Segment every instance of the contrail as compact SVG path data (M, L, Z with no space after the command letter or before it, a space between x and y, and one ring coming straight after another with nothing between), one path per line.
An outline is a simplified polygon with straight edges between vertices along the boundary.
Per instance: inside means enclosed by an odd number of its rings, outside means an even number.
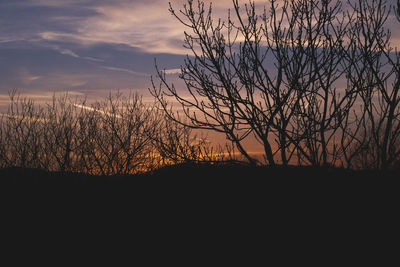
M97 109L83 105L78 104L74 104L74 106L80 108L85 109L90 111L94 111L104 115L111 116L113 116L113 114ZM118 118L123 118L119 115L114 115Z

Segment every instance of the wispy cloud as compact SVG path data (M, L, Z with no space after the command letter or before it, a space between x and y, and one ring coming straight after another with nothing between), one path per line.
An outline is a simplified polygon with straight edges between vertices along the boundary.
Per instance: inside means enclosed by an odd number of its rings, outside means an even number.
M72 51L68 49L63 49L61 50L60 51L61 54L69 55L73 57L79 58L81 57Z
M11 40L16 38L35 34L41 40L59 42L71 42L83 45L91 45L102 43L123 44L138 48L149 53L163 53L186 54L187 50L183 46L184 31L188 30L168 12L168 1L162 0L59 0L26 0L24 1L14 1L13 5L50 8L58 11L41 17L42 23L30 32L25 30L20 34L9 31L9 36L5 40ZM207 4L213 1L213 11L216 18L226 18L228 9L232 7L232 0L203 0ZM186 0L175 0L171 3L176 10L181 9ZM255 0L261 13L265 4L266 0ZM399 40L399 27L393 27L394 40ZM246 0L239 0L240 5L249 2ZM78 11L83 13L75 15ZM38 15L33 19L39 19ZM24 23L21 27L26 27ZM72 56L74 54L67 52Z
M33 82L41 78L42 77L31 73L27 68L21 68L19 71L19 76L20 82L24 85L29 85Z
M0 43L6 43L19 41L24 40L20 38L18 39L4 38L0 37Z
M105 60L101 59L90 57L88 57L86 56L81 58L92 61L101 62L105 62L103 61Z
M50 6L56 7L65 6L69 6L81 3L89 3L94 1L88 0L56 0L58 1L50 0L28 0L24 2L26 5L37 6L46 6L46 7Z
M48 45L48 47L55 50L60 53L64 55L68 55L73 57L76 58L81 58L87 60L99 62L105 62L103 61L105 60L96 58L85 56L81 56L76 53L75 52L71 50L66 48L62 48L58 45Z
M181 69L179 68L175 68L177 69L167 69L163 70L164 73L168 75L179 74L181 73Z
M73 32L53 31L43 31L38 34L43 40L76 42L85 45L92 45L98 43L114 43L123 44L139 48L144 51L150 53L161 53L186 54L187 50L183 46L184 32L186 28L169 13L168 8L169 8L168 1L162 0L139 0L135 1L123 0L117 1L86 1L86 7L90 7L94 11L94 15L90 16L79 22ZM213 1L213 10L215 17L226 17L228 9L232 7L232 0L221 0L217 1L205 0L206 5ZM176 0L171 3L176 10L180 10L187 1L183 0ZM36 4L45 5L55 5L49 0L41 0ZM60 4L77 3L77 1L64 1ZM247 0L241 0L240 3L247 3ZM263 0L256 0L257 3L263 3Z
M160 67L166 68L165 74L171 75L170 79L178 80L179 68L184 62L184 55L190 51L183 48L184 30L188 30L168 12L168 1L164 0L20 0L0 0L0 21L3 26L0 30L0 52L2 59L0 66L0 90L5 92L11 88L35 90L77 90L98 92L115 88L132 88L144 91L151 85L148 78L155 70L153 62L156 57ZM232 0L213 0L213 11L216 18L226 18L228 9L232 7ZM392 32L392 45L400 47L400 25L393 15L388 17L388 25ZM172 5L178 11L187 0L172 0ZM266 0L256 0L260 12L264 11L261 6L268 4ZM241 4L248 3L248 0L239 0ZM204 0L207 4L212 0Z
M124 44L142 49L144 51L151 53L171 53L182 54L184 50L181 45L176 45L176 40L181 40L183 37L183 28L168 14L168 5L166 1L130 2L123 1L121 2L113 2L112 5L101 5L93 7L97 15L91 16L82 21L77 29L73 32L51 31L43 31L39 33L39 37L47 41L72 42L79 43L83 45L92 45L98 43L113 43Z
M108 70L115 71L124 72L136 75L143 76L151 76L147 73L139 72L128 69L115 67L105 66L101 66L101 68Z

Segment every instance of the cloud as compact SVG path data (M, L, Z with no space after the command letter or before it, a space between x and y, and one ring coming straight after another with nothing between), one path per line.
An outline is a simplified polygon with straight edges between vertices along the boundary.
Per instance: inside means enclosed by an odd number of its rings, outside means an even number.
M87 39L87 42L90 43L95 43L96 41L97 40L92 40L84 37L77 34L71 33L54 32L48 31L44 31L46 32L41 32L37 35L41 38L47 41L53 41L70 42L74 42L79 41L85 43L85 39Z
M72 51L68 49L64 49L60 50L61 55L62 54L69 55L73 57L79 58L80 56L75 53Z
M27 68L22 68L19 70L19 74L20 82L24 85L29 85L33 82L41 78L41 76L35 75L30 72Z
M79 22L74 32L50 31L43 31L38 34L42 39L49 41L54 41L75 42L84 45L93 45L99 43L108 43L123 44L139 48L143 51L150 53L163 53L186 54L187 50L183 47L183 43L185 27L170 14L168 10L169 6L167 1L160 0L144 1L100 1L99 4L91 6L94 14ZM216 17L226 16L228 7L231 7L231 0L218 1L213 4ZM173 2L173 8L180 9L186 1L182 0L177 0ZM49 1L41 0L42 5Z
M68 42L67 44L54 45L56 44L46 44L42 43L41 46L49 48L58 52L63 55L67 55L75 58L79 58L92 61L99 62L104 62L104 60L102 59L97 58L88 56L81 56L79 55L75 52L68 48L65 48L61 47L61 45L66 46L68 46Z
M11 38L4 39L0 37L0 43L7 43L19 41L20 41L24 39L9 39Z
M139 72L128 69L115 67L105 66L101 66L101 68L108 70L115 71L124 72L136 75L143 76L151 76L147 73Z
M120 1L107 5L107 4L92 7L96 15L90 16L81 22L74 32L50 31L43 31L37 34L42 39L48 41L75 42L84 45L93 45L97 43L112 43L125 44L130 46L139 48L146 52L155 53L161 52L166 53L182 53L182 47L178 47L174 44L174 40L182 39L183 35L183 30L169 14L167 2L163 1L134 2Z
M82 58L92 61L101 62L105 62L103 61L105 60L96 58L90 57L85 56L87 57L82 57Z
M41 90L55 89L94 90L120 88L131 88L146 89L150 86L148 76L155 73L154 58L157 58L157 63L160 68L166 68L165 73L171 75L170 79L179 79L172 75L180 73L179 65L184 64L184 55L189 51L182 47L185 27L168 12L168 1L163 0L21 0L0 0L0 22L3 26L0 30L0 53L2 61L0 63L0 90L4 91L10 88L27 88ZM232 7L232 0L213 0L213 12L216 18L226 18L228 9ZM391 15L388 19L388 25L392 31L392 46L400 46L400 23ZM186 0L171 0L173 7L177 10L181 9ZM260 5L264 5L266 0L256 0ZM238 0L242 4L249 0ZM29 70L23 73L22 68Z
M176 68L178 69L167 69L163 70L164 73L168 75L179 74L181 73L181 69L179 68L180 69Z
M57 99L66 95L70 96L72 98L76 97L81 99L85 99L85 95L81 92L73 91L57 91L59 92L53 91L33 90L17 90L17 96L21 99L26 99L33 100L35 104L43 105L47 103L51 103L54 97ZM11 103L10 94L13 91L11 90L7 93L0 93L0 113L6 114L10 103Z
M85 46L89 46L101 43L116 44L122 44L138 48L147 53L160 53L185 54L189 51L183 47L184 31L189 29L185 27L169 13L168 8L169 8L168 1L162 0L141 0L131 1L127 0L111 1L102 0L92 1L88 0L84 1L73 0L69 1L65 0L55 2L50 0L44 0L34 1L29 1L31 5L53 7L75 8L79 6L91 11L87 16L73 17L72 13L63 15L51 16L51 20L60 23L67 23L70 27L69 31L52 30L48 29L40 31L37 35L42 39L47 41L70 42L77 43ZM227 18L227 9L232 8L232 0L220 0L218 1L213 1L213 13L215 18ZM183 0L174 0L172 4L175 10L180 10L187 1ZM256 0L257 8L261 13L265 0ZM393 27L393 36L394 40L398 40L400 33L397 29L399 27ZM249 2L246 0L239 0L244 13L244 4ZM205 0L206 4L210 3L210 0Z

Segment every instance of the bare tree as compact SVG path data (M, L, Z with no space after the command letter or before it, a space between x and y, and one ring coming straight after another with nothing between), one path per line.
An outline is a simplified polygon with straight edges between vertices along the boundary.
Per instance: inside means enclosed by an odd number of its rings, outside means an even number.
M64 171L84 172L95 174L118 174L137 173L151 167L152 162L147 153L152 150L152 146L149 133L155 126L150 116L152 111L145 106L138 95L131 95L124 97L118 94L103 101L88 105L85 100L73 99L66 94L60 97L54 97L44 108L34 104L32 100L22 98L14 91L10 95L9 111L1 116L0 139L0 163L2 167L17 166L21 167L40 168L53 171Z
M341 123L348 115L357 94L355 90L348 90L340 95L336 85L347 69L344 63L343 44L348 25L345 14L341 10L341 1L308 1L302 0L268 1L268 5L261 14L257 13L256 5L250 2L242 8L237 0L232 1L233 11L229 12L227 20L213 20L212 5L206 8L204 2L189 0L179 12L175 11L170 4L170 11L188 30L185 34L185 46L190 52L181 69L180 77L185 83L187 97L173 85L167 82L165 73L157 67L160 84L156 85L154 79L151 91L165 109L170 118L189 127L217 131L225 134L250 163L256 164L258 160L249 155L243 145L243 140L253 135L264 148L266 160L273 166L279 153L282 164L286 165L296 156L299 164L321 165L335 162L339 152L333 144L340 128ZM167 100L171 96L181 105L180 114L169 111Z
M215 144L208 140L207 136L194 134L192 129L188 127L171 120L160 110L154 114L159 118L157 126L151 134L155 151L158 153L160 166L183 163L206 163L211 164L215 163L238 162L235 156L234 149L229 146L222 147Z
M353 144L353 151L361 152L365 155L358 154L358 162L363 162L362 167L372 167L378 169L388 169L400 159L400 52L391 42L391 34L386 22L393 11L399 20L399 10L394 6L389 6L385 0L360 1L350 2L354 12L354 17L351 21L351 30L348 34L348 38L352 40L352 49L347 51L352 73L349 74L351 84L360 92L361 104L361 110L357 118L359 128L357 142ZM361 155L364 160L359 160ZM399 1L396 6L399 8Z
M47 152L45 156L49 169L60 171L75 171L77 168L76 164L80 160L76 160L78 147L82 145L82 140L78 139L76 134L79 129L79 118L83 116L81 110L74 105L77 101L77 99L72 99L66 94L57 98L54 94L52 101L46 105L47 107L43 115L44 122L43 125L43 146Z
M168 119L154 106L145 105L139 95L132 93L126 96L119 93L111 94L103 100L89 104L86 99L74 98L66 94L58 97L54 95L51 101L43 106L37 105L31 100L20 97L16 92L11 92L10 97L10 105L7 113L0 115L0 167L9 167L13 166L35 168L39 168L50 171L71 172L81 172L96 175L134 174L148 171L168 165L186 162L213 162L228 159L228 155L216 149L204 139L199 139L191 130Z
M43 151L41 150L42 140L41 136L43 127L42 126L43 121L42 117L43 111L40 107L35 108L33 101L21 97L14 89L10 94L11 103L6 114L2 114L0 119L1 124L0 129L0 162L2 167L18 166L34 168L40 166L40 163L37 159L43 155Z
M400 1L398 0L397 3L397 9L396 12L397 10L396 15L397 19L400 23Z
M144 105L138 95L131 95L126 98L119 95L115 96L110 95L105 101L96 104L92 106L93 111L97 113L97 120L92 120L95 124L90 126L92 132L90 135L97 137L91 140L90 145L95 147L91 150L98 166L104 174L113 174L117 173L128 174L134 172L143 171L149 168L148 163L152 161L148 157L152 152L150 134L156 126L156 119L152 114L152 110Z

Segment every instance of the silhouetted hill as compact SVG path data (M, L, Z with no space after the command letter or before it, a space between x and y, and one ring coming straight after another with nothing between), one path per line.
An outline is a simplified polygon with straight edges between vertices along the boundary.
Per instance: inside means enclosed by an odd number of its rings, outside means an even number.
M139 234L146 243L156 239L165 248L170 246L170 240L175 240L178 232L183 244L200 240L210 246L219 246L210 241L218 237L226 241L235 243L239 235L258 237L264 231L292 234L309 233L303 229L314 229L318 227L318 233L331 232L333 236L343 228L359 227L363 222L385 218L396 212L388 212L398 196L394 178L396 173L379 173L357 172L328 168L302 168L294 167L286 168L252 167L235 165L225 166L216 166L189 164L183 164L163 168L145 175L104 177L78 174L48 172L32 169L10 168L0 170L0 200L3 216L11 228L23 229L25 233L38 233L38 235L59 233L67 239L75 236L76 240L90 233L94 240L102 239L104 234L123 237L130 232L135 233L135 239ZM328 221L330 229L323 229Z
M316 198L328 198L337 199L337 194L344 196L351 196L357 194L384 195L386 190L393 190L396 180L386 178L400 178L399 172L378 172L354 171L335 168L293 167L254 167L239 165L181 164L162 168L146 174L127 176L94 176L72 173L49 172L35 169L9 168L0 170L0 189L6 193L20 195L24 198L29 195L35 199L42 196L58 199L64 197L74 202L73 195L78 198L88 198L92 196L100 201L112 201L116 199L129 198L128 203L134 198L146 205L154 201L170 201L183 202L188 200L201 201L214 201L212 199L229 198L234 200L260 198L288 195L291 199L296 196L303 198L308 195L319 196Z
M330 167L304 167L290 166L286 167L282 166L271 167L267 166L253 167L245 165L230 164L226 165L190 164L181 164L164 167L151 173L150 176L157 177L167 177L171 176L188 177L218 178L233 178L237 179L256 178L301 178L305 179L310 178L378 178L400 177L400 172L356 171Z
M396 178L400 177L400 171L383 172L377 171L355 171L338 168L322 167L303 167L291 166L285 167L281 166L273 167L253 167L245 165L233 164L223 164L219 165L186 163L169 166L144 174L126 176L122 175L106 176L95 176L77 173L63 172L49 172L44 170L15 167L0 169L0 182L4 185L63 185L112 184L129 184L144 180L144 178L152 180L163 178L167 179L171 181L177 179L200 180L198 179L208 180L213 179L215 182L219 180L240 180L244 181L257 178L270 179L284 178L289 179L306 179L313 178L328 179L335 178L340 179L347 178L351 179L360 178Z

